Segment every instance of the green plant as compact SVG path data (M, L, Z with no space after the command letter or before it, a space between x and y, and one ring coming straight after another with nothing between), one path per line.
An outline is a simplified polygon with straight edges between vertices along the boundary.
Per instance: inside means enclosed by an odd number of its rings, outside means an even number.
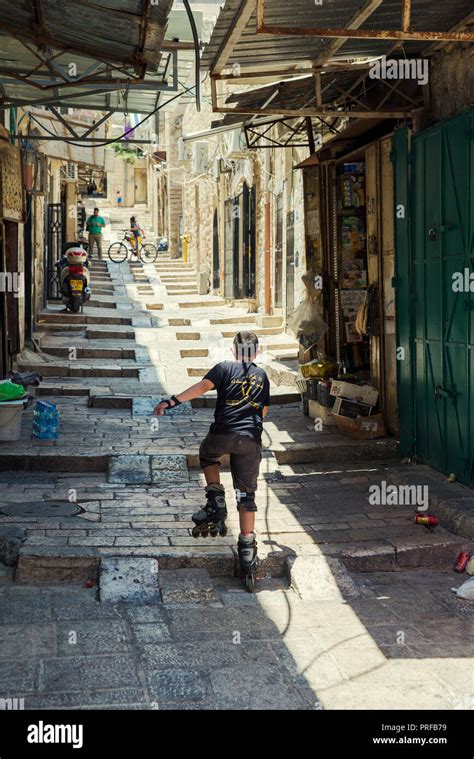
M134 164L138 158L142 158L145 154L143 150L139 147L134 147L127 145L123 143L114 143L111 147L117 157L125 159L129 164Z

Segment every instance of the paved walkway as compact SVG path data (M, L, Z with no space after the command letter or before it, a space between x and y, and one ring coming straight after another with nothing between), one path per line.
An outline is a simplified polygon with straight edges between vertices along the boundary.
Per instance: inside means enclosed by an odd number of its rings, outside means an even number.
M81 316L70 316L51 306L41 318L36 336L42 352L24 354L22 367L39 370L45 378L37 394L55 401L62 415L61 440L49 447L31 438L32 411L25 413L22 440L0 448L0 528L16 527L23 531L15 582L12 568L0 568L0 697L25 697L26 707L133 706L140 708L367 708L454 708L474 696L472 677L473 604L459 601L451 590L463 580L451 570L460 548L470 548L471 491L424 467L414 467L397 460L393 440L355 443L332 431L316 432L310 418L303 416L296 387L272 383L272 406L264 428L265 452L259 481L257 527L261 565L258 593L247 595L234 575L234 553L238 527L229 471L223 470L230 514L228 538L196 542L190 535L192 512L203 504L203 478L197 466L197 448L213 417L212 393L181 413L155 419L150 410L162 394L177 393L199 378L214 363L229 356L231 337L238 328L257 329L266 348L263 359L273 378L281 381L278 364L295 351L294 342L277 323L195 292L192 268L162 260L155 266L94 264L93 276L94 302ZM414 523L416 506L388 506L369 501L371 485L429 484L431 510L439 508L446 525L432 531ZM108 577L123 576L126 582L115 601L109 597ZM75 515L55 515L58 502L75 507ZM134 598L133 575L137 571L141 598Z
M282 579L262 580L257 594L248 595L233 578L186 578L208 596L198 602L186 600L175 591L177 571L159 574L165 600L151 605L97 604L94 590L73 586L0 586L0 697L24 699L24 709L77 708L200 709L473 709L474 622L471 603L457 601L451 591L453 576L445 572L407 572L354 575L340 587L329 578L311 598L300 598Z

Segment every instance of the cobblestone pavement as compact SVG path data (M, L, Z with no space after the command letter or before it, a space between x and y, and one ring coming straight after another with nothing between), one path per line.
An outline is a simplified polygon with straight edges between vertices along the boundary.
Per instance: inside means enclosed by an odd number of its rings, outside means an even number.
M459 550L471 547L467 528L472 492L427 468L400 463L390 440L357 444L330 430L316 432L310 419L304 416L292 381L294 342L271 320L261 327L242 305L233 309L211 296L198 296L186 270L173 274L164 260L157 268L95 265L93 281L94 303L79 317L69 317L49 308L36 334L43 353L25 353L21 366L42 371L44 379L38 393L56 402L62 416L61 438L47 447L30 438L32 411L25 413L21 441L0 448L0 554L9 566L0 565L0 698L24 698L26 708L259 709L473 708L473 603L460 601L452 591L464 579L451 569ZM258 491L257 531L261 561L257 594L247 594L234 574L234 553L238 524L229 470L222 467L229 505L228 537L196 541L191 537L191 514L203 504L203 478L197 466L197 448L213 417L212 400L201 399L186 413L159 418L159 429L149 412L162 393L180 392L216 361L226 357L232 332L243 327L260 330L268 348L265 363L272 380L273 403L264 430L264 453ZM416 506L388 507L369 501L369 487L384 484L426 484L446 502L444 526L431 531L414 523ZM7 561L1 530L19 529L19 562ZM56 515L57 503L74 507L76 513Z
M196 603L175 589L185 583L178 575L192 570L163 571L160 579L164 600L153 605L97 604L94 590L73 586L0 586L0 694L2 698L23 698L25 709L110 708L157 709L472 709L474 704L473 661L474 618L468 602L460 602L451 594L452 574L444 572L413 572L353 574L350 588L327 582L310 598L302 598L281 579L262 580L257 594L248 595L234 578L208 577L203 569L188 580L208 597Z

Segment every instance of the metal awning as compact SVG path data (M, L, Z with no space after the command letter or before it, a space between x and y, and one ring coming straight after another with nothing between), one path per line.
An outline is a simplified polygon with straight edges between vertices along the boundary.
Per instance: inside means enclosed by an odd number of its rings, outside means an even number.
M194 66L195 46L186 10L182 7L171 11L173 0L68 0L67 4L56 0L17 0L13 14L10 0L0 0L0 109L18 106L69 107L114 112L134 112L144 114L153 112L161 98L181 92ZM199 35L202 28L202 13L196 11L193 15Z
M265 69L285 70L296 73L307 66L321 66L329 61L342 61L386 55L394 45L394 38L373 36L391 29L398 30L404 25L410 27L395 41L402 42L407 55L420 54L434 38L433 32L443 33L448 39L456 40L461 35L473 42L474 36L462 30L462 22L472 16L472 0L452 0L448 3L436 4L429 0L367 0L361 7L360 0L327 0L319 3L312 0L250 0L227 0L218 18L210 41L202 54L202 66L218 76L227 68L231 75L253 72L257 75ZM263 31L257 31L257 9L260 13L259 26ZM359 38L349 35L366 34L370 36ZM411 34L418 34L420 39L410 39Z
M338 115L347 118L405 118L419 103L419 98L402 87L406 97L401 97L399 109L395 109L397 98L381 93L374 107L370 107L370 100L354 93L341 103L341 90L347 92L351 78L356 79L355 69L383 56L393 58L412 59L431 54L438 46L451 42L474 42L472 0L450 0L450 4L436 5L430 0L368 0L360 7L360 0L294 0L290 3L285 0L226 0L209 43L202 54L202 66L210 71L213 111L237 115L265 114L283 117L332 117L337 106ZM247 88L271 80L274 84L255 95ZM243 91L229 96L238 84ZM287 81L297 78L293 88ZM301 77L306 74L311 77L306 81ZM237 103L232 111L227 105ZM221 92L224 83L227 90Z

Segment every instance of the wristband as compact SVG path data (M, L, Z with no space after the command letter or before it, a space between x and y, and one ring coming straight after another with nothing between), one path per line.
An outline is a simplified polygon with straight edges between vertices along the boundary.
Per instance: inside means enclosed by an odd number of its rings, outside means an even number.
M172 401L174 401L175 406L181 405L181 401L179 401L175 395L172 395L171 398Z

